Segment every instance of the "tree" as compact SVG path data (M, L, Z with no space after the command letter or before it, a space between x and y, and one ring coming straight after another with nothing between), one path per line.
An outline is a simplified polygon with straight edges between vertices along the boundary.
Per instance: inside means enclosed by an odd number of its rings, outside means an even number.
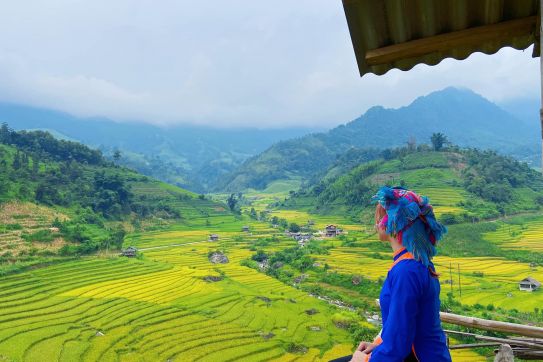
M291 223L289 226L289 231L295 233L301 232L300 231L301 229L299 225L295 223Z
M448 139L447 138L443 133L439 132L437 133L433 133L431 137L431 142L435 151L440 151L443 147L444 145L448 143Z
M237 207L238 201L236 198L235 194L232 193L228 198L227 200L227 204L229 208L232 212L237 212Z
M256 254L252 256L252 260L259 262L262 262L268 259L270 257L262 250L258 250Z
M116 249L121 249L123 244L126 233L126 231L122 225L117 225L111 232L111 240Z
M38 157L37 155L33 155L32 160L32 178L35 180L39 174L39 162Z
M3 122L0 128L0 143L9 144L11 140L11 131L7 123Z
M251 208L250 213L250 217L256 220L257 219L258 219L257 213L255 209L253 208L255 207Z
M382 156L384 160L390 160L394 158L394 154L392 150L388 149L386 149L382 151Z
M117 162L121 159L122 155L120 150L116 149L113 154L113 158L115 162Z
M18 150L17 149L16 155L15 153L14 158L12 163L12 167L15 171L16 170L20 169L22 164L21 157L21 156Z

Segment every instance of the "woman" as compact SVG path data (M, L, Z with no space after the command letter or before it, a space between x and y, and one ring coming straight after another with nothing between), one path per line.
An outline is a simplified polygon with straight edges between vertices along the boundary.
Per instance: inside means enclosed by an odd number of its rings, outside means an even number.
M401 188L382 187L373 199L377 204L375 214L375 221L380 240L389 242L393 252L393 260L380 294L380 304L382 313L383 327L380 335L371 343L362 341L352 357L336 360L358 362L394 362L398 361L447 362L451 360L439 317L440 302L439 298L440 286L437 274L431 261L436 252L435 246L447 229L436 221L433 210L426 197L422 197L411 191Z

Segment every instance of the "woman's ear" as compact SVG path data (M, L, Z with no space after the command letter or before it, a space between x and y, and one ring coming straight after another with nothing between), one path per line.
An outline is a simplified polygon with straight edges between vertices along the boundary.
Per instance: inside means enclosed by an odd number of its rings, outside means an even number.
M378 203L376 206L375 215L375 224L378 224L386 215L386 211L382 205Z

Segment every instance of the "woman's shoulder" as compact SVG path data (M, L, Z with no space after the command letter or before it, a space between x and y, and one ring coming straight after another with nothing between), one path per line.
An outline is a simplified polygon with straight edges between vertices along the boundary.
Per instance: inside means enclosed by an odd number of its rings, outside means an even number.
M395 279L411 279L426 280L429 274L428 269L425 265L418 261L413 259L407 259L403 260L394 266L390 271L390 275Z
M392 271L414 271L427 270L426 266L420 262L414 259L404 259L397 263L391 270Z

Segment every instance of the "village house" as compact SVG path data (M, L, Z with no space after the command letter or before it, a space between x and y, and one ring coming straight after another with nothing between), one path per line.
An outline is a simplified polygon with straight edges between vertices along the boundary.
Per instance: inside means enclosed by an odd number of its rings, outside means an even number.
M217 241L219 240L219 236L216 234L210 234L209 237L209 241Z
M243 226L242 229L243 232L249 232L250 230L249 226Z
M540 288L541 287L541 283L535 279L531 277L528 277L523 279L523 280L519 282L519 290L523 291L527 291L531 292L536 290Z
M338 228L336 225L330 224L325 227L325 236L330 237L334 237L342 233L342 229Z
M122 250L121 254L122 256L131 257L135 257L137 253L137 248L131 246L126 249Z

